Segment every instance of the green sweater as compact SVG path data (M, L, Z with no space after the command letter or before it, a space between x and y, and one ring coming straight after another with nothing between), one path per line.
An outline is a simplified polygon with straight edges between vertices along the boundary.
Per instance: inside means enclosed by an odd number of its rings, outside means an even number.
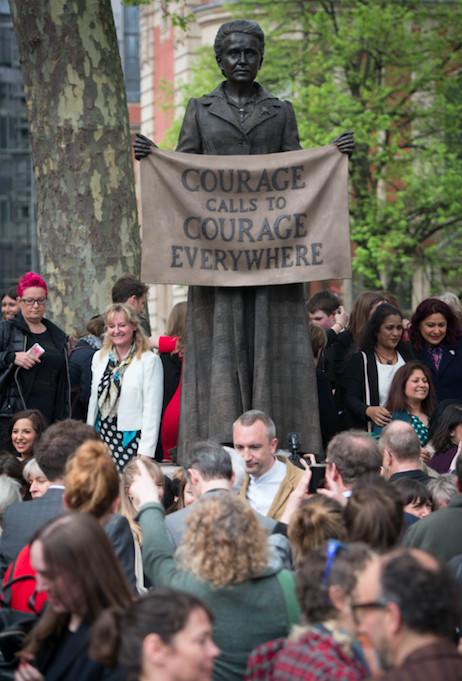
M251 651L259 644L288 635L288 622L285 598L275 571L268 570L261 576L230 587L214 588L207 583L201 581L192 573L180 567L173 557L174 551L165 529L164 510L160 504L150 503L143 506L137 516L143 538L142 552L144 571L154 587L168 587L192 593L202 599L210 608L215 615L214 630L214 641L222 652L215 662L214 681L242 681Z

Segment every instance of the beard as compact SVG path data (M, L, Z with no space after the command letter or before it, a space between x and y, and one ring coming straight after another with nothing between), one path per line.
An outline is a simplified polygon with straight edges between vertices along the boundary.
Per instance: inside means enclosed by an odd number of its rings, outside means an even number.
M377 647L375 648L377 656L380 669L387 671L393 668L392 659L389 643L383 637L378 643Z

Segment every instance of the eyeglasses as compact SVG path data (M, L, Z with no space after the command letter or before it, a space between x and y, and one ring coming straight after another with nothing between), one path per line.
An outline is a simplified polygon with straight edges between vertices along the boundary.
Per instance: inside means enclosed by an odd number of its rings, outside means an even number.
M47 298L45 297L40 297L42 298L34 299L27 299L21 298L21 301L27 306L33 307L37 302L37 305L41 306L46 304Z
M388 602L386 599L383 598L376 601L372 601L363 603L353 603L350 605L352 612L354 620L358 626L361 624L361 620L359 616L359 611L363 609L383 609L387 606Z
M321 589L327 589L328 580L333 566L336 555L339 550L349 550L348 546L338 541L339 540L329 539L327 543L326 554L327 561L321 585Z
M389 601L383 598L376 601L367 602L363 603L354 603L350 606L352 610L364 609L377 608L381 609L385 608Z

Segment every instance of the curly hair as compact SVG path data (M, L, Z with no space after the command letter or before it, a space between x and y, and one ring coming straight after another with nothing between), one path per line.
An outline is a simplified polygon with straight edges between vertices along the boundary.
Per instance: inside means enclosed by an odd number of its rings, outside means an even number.
M47 284L39 274L29 271L20 278L18 283L17 292L18 296L21 297L27 288L33 287L44 288L46 296L48 296L48 291Z
M393 413L401 410L410 411L410 406L405 394L405 388L408 381L416 370L421 370L428 381L429 390L426 397L421 403L421 408L424 414L431 416L436 405L437 401L436 393L433 384L430 368L424 363L418 360L414 360L405 364L404 366L400 367L394 376L390 387L387 401L384 407Z
M140 359L143 353L153 351L149 342L148 337L146 333L139 323L139 319L134 309L128 305L121 303L114 303L107 308L104 314L104 319L106 327L106 332L101 350L101 355L114 350L114 346L107 333L107 325L112 322L115 314L120 313L125 322L138 325L134 332L133 338L135 345L135 354L137 359Z
M363 332L360 343L360 350L367 352L368 351L372 352L374 350L377 340L377 336L380 331L382 324L384 324L387 318L393 315L399 316L402 321L403 317L402 312L394 306L388 303L383 303L375 310L368 322ZM399 352L403 344L402 336L396 347L397 351Z
M435 314L439 314L443 315L447 322L447 328L446 335L443 340L449 347L454 348L458 339L462 334L457 317L449 306L443 301L433 298L428 298L420 303L412 317L409 331L409 335L413 349L418 350L423 346L424 342L420 329L420 324L429 317Z
M241 499L226 490L203 498L197 503L189 518L184 536L184 544L177 552L178 558L183 567L194 574L200 579L208 582L215 587L224 587L241 583L248 579L263 573L267 567L268 560L267 549L267 531L259 522L253 510Z

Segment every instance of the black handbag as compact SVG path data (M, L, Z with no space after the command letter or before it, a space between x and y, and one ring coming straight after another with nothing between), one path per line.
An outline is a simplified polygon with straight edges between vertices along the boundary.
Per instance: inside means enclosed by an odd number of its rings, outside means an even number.
M39 618L34 614L6 608L0 609L0 677L1 681L9 681L14 679L14 672L19 663L19 659L18 654L22 648L26 636L37 622Z

